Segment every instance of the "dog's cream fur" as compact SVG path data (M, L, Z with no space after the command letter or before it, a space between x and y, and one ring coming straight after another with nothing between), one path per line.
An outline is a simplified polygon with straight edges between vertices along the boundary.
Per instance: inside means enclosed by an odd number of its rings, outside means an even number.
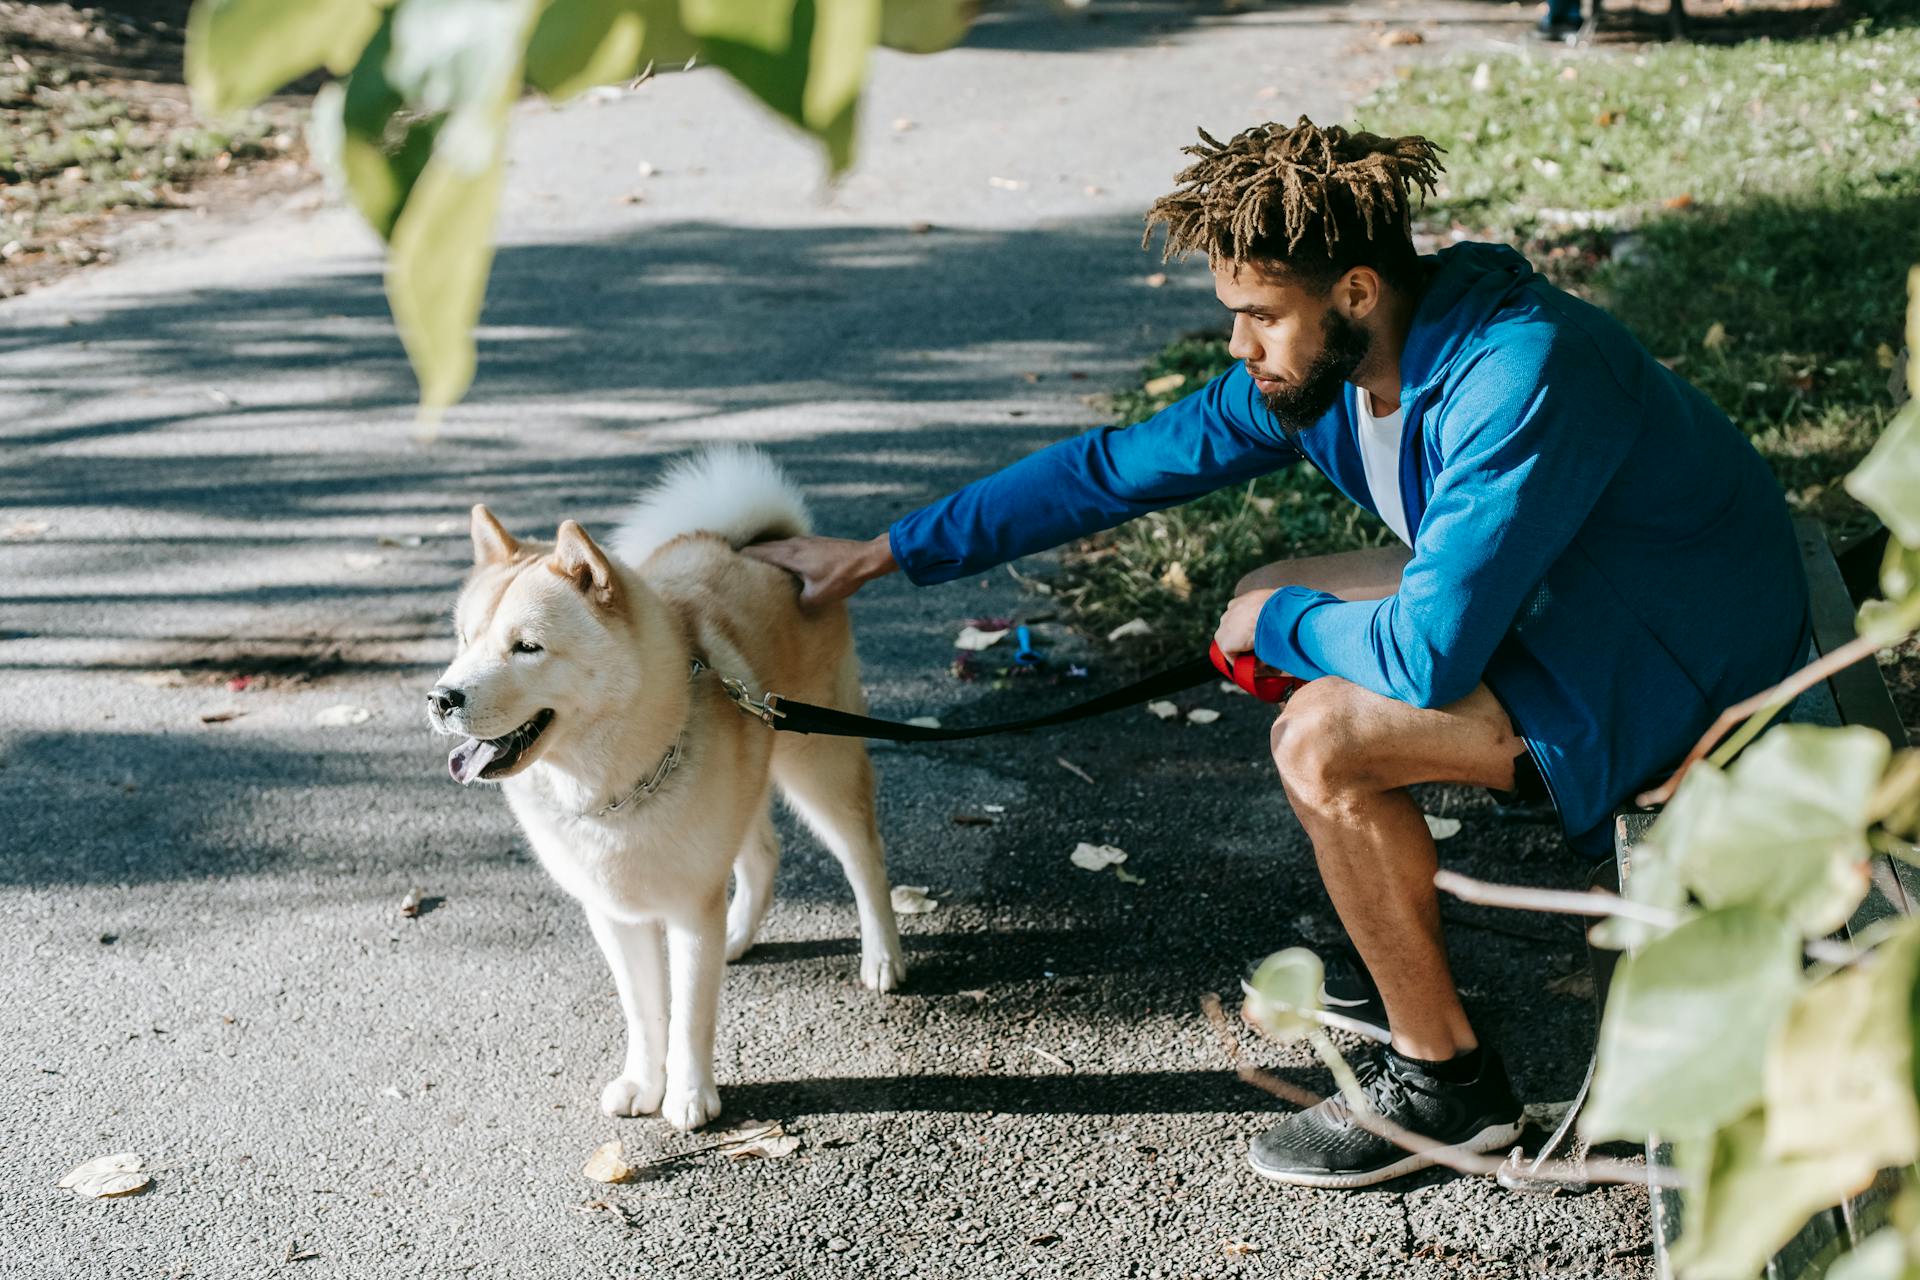
M805 532L810 525L800 497L768 459L752 450L722 448L685 460L641 500L611 539L612 557L569 520L551 546L519 543L481 506L472 514L475 566L456 607L461 649L434 692L459 691L463 704L430 711L437 730L498 739L550 709L553 718L521 758L493 771L541 863L582 906L613 974L629 1037L624 1070L602 1090L601 1108L616 1117L658 1112L682 1131L704 1124L720 1112L711 1050L724 963L750 948L770 900L780 852L768 808L775 786L839 860L853 888L861 929L861 979L870 989L890 990L906 977L874 813L873 773L862 740L774 733L730 704L719 676L817 704L862 711L864 702L846 609L838 604L802 613L791 577L736 550L754 539ZM597 814L652 774L678 736L683 758L655 794L638 796L611 815ZM710 669L690 677L693 656Z

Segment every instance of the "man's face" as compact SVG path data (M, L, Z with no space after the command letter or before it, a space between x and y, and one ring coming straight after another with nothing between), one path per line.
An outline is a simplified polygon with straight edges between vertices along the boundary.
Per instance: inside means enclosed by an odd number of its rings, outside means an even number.
M1237 275L1231 263L1214 268L1216 296L1235 315L1228 353L1245 364L1269 408L1290 436L1310 426L1330 409L1371 348L1371 332L1340 312L1329 293L1320 294L1250 263L1241 263Z

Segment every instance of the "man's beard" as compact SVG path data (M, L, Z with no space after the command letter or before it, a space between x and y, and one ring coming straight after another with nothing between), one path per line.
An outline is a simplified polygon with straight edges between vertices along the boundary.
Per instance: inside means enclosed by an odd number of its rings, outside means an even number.
M1300 380L1263 393L1263 398L1290 441L1319 420L1331 408L1370 350L1372 333L1329 306L1324 317L1324 344Z

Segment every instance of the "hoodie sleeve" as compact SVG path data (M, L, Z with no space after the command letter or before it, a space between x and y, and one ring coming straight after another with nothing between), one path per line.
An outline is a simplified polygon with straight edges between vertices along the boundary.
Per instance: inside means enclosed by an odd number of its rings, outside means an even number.
M1183 503L1230 484L1273 471L1303 456L1274 422L1244 366L1239 365L1136 426L1099 428L1054 444L895 521L888 533L893 556L914 583L926 585L954 580L1150 512Z
M1269 599L1258 620L1254 649L1264 662L1307 679L1332 674L1423 709L1448 705L1472 692L1529 596L1573 540L1641 430L1639 405L1582 339L1559 337L1543 355L1537 343L1491 350L1460 376L1428 426L1441 432L1443 462L1397 594L1378 601L1342 602L1330 594L1299 587L1282 588Z

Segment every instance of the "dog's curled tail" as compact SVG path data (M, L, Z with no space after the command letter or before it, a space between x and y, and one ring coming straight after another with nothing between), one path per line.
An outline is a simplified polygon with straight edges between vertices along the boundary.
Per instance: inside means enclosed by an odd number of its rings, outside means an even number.
M799 491L766 453L745 445L713 445L675 460L654 486L643 492L611 537L608 545L616 557L628 565L639 565L666 543L685 534L701 532L722 535L735 549L753 542L811 533L811 521Z

